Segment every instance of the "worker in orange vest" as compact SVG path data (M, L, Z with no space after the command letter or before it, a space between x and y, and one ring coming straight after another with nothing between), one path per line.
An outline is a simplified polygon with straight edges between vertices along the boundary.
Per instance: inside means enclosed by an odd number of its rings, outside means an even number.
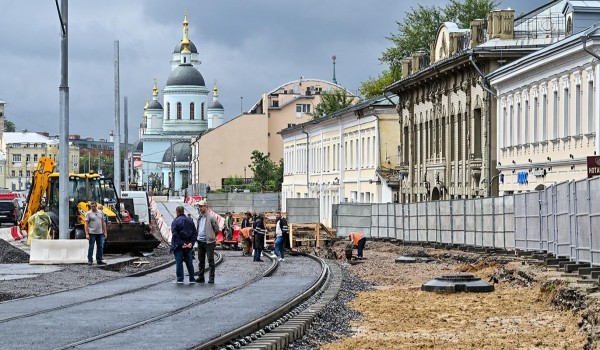
M349 239L353 244L356 248L357 246L358 253L357 258L359 259L363 259L363 253L364 247L366 243L366 236L363 234L359 232L351 232L349 235Z

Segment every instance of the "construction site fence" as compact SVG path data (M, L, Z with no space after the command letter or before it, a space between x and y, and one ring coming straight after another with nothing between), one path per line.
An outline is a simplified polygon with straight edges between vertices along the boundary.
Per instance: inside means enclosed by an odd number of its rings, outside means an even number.
M333 206L333 226L337 231L338 237L343 237L354 231L363 232L367 237L395 239L410 242L432 243L548 253L558 257L566 257L573 261L600 266L600 234L594 234L596 228L600 229L600 177L560 183L548 187L544 190L520 193L498 197L470 199L457 199L445 201L428 201L405 204L391 203L383 204L341 203Z
M226 193L211 192L207 194L206 198L209 205L212 210L218 213L232 212L236 213L257 211L255 212L275 212L281 210L281 193Z

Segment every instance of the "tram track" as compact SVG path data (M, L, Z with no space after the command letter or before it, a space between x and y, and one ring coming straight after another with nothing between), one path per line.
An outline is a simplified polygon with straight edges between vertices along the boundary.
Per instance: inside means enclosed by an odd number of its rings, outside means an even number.
M165 278L158 281L146 284L139 287L126 290L117 293L109 294L91 299L88 299L61 305L56 307L41 310L3 319L0 318L0 324L6 323L14 320L37 316L42 314L60 310L64 310L70 307L81 305L91 301L106 300L119 296L134 293L165 283L171 283L172 278ZM151 272L146 271L141 272L137 272L124 277L122 278L136 278ZM156 267L158 269L151 271L154 272L167 268L173 265L174 261L171 261ZM217 256L215 260L215 265L218 266L223 262L223 255L218 252L214 252ZM42 295L46 297L66 292L64 290ZM84 286L71 289L69 291L81 289L89 287L90 286ZM26 299L15 299L15 300L4 302L7 303ZM25 298L32 300L36 297ZM104 282L99 282L98 284L106 283Z

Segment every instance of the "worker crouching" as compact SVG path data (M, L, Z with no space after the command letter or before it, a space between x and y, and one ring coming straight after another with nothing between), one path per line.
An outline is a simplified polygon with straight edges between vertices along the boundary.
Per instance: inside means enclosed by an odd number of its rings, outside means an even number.
M357 254L357 258L359 259L363 259L363 252L366 242L366 236L363 234L359 232L351 232L349 235L349 239L352 243L354 247L356 247L358 252Z

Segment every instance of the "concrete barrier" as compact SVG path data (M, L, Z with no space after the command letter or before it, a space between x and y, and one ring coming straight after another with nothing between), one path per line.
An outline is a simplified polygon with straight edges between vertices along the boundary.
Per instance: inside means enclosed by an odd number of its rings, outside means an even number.
M27 237L27 231L22 230L21 231L19 226L14 226L12 227L0 228L0 239L2 239L6 241L18 241L22 239Z
M30 258L30 264L72 264L87 263L88 240L81 239L63 240L47 240L33 239L31 243Z

